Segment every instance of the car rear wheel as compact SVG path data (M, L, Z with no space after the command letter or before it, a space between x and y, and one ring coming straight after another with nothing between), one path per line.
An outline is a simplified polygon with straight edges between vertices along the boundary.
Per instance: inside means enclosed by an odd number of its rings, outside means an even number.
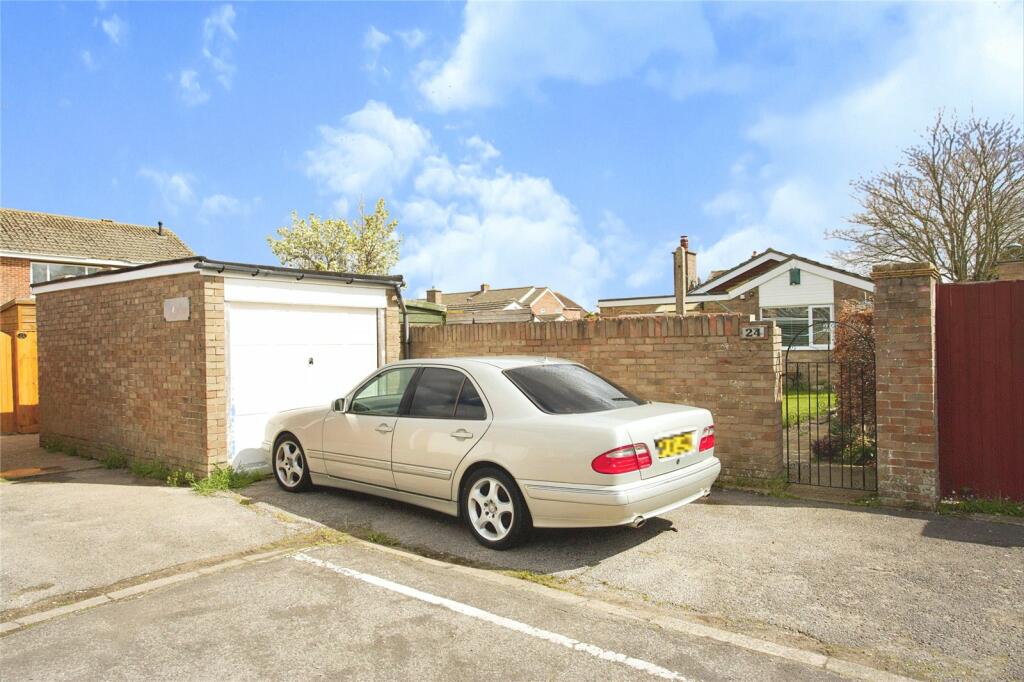
M464 486L461 503L464 518L475 539L487 548L502 550L516 546L526 539L533 526L529 511L514 480L501 469L487 467L473 472Z
M287 492L299 492L311 488L311 480L308 464L302 447L293 436L288 435L282 437L276 441L272 465L278 485Z

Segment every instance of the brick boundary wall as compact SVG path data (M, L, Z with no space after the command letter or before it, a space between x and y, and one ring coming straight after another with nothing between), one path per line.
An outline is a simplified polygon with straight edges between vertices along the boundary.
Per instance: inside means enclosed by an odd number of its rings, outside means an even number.
M75 449L82 454L97 457L119 452L134 460L154 461L206 476L215 464L227 462L223 279L191 273L40 293L36 296L39 337L41 443ZM163 299L187 296L190 300L190 319L168 323L163 318Z
M871 271L876 286L874 300L874 320L876 340L876 393L878 494L883 504L916 508L935 508L939 497L936 392L935 320L937 271L932 265L924 263L897 263L877 266Z
M411 358L502 355L543 355L577 361L644 398L659 401L691 404L712 410L716 425L716 454L723 462L723 476L769 478L783 474L781 408L781 331L771 322L750 322L746 315L716 315L625 317L545 323L504 323L418 327L411 329ZM765 326L769 331L764 339L741 339L740 325Z

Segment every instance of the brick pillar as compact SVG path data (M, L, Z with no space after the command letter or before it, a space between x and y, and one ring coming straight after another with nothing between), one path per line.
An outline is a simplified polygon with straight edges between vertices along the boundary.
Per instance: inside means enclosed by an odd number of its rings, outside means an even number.
M935 287L939 274L932 265L925 263L897 263L874 267L872 274L875 284L875 307L877 419L878 434L877 451L879 497L884 504L921 508L934 508L939 498L935 366Z

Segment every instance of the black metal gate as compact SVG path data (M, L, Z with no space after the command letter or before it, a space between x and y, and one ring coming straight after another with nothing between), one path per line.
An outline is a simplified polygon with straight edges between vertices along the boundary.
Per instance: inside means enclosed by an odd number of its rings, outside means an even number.
M876 462L877 438L874 343L870 330L853 324L832 321L815 323L802 335L793 338L787 346L784 359L783 442L788 482L839 488L877 490ZM810 340L824 341L821 351L793 347L799 340L808 345Z

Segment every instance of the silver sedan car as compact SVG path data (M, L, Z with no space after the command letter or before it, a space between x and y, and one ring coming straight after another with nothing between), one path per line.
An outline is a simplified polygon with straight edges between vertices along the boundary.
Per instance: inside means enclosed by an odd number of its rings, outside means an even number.
M283 412L268 420L263 443L279 486L292 493L320 485L359 491L410 503L463 518L475 538L490 549L507 549L524 540L533 527L588 527L643 524L647 520L707 495L722 468L714 453L715 436L712 415L703 408L644 401L574 362L538 357L484 357L400 361L384 366L331 405Z

